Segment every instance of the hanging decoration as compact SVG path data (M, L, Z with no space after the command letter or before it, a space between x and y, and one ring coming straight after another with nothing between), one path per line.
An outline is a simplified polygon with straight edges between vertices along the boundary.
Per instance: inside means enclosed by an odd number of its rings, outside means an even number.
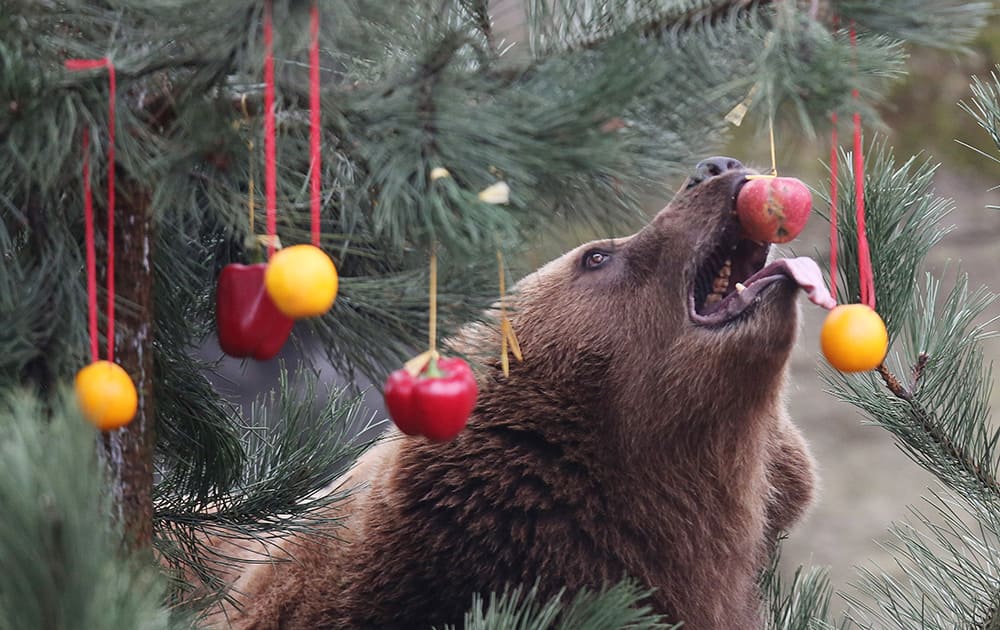
M851 93L856 107L853 116L853 165L859 278L860 282L860 303L836 306L829 314L821 330L821 348L829 363L837 369L846 372L861 372L877 368L883 361L888 349L888 335L884 322L875 309L876 300L873 271L865 221L864 172L862 129L859 107L859 91L856 86ZM832 291L835 297L837 267L836 255L838 246L836 229L837 177L837 155L835 143L831 153L831 260L830 271ZM853 23L850 30L851 47L856 47L856 31ZM836 142L836 115L833 121L832 142Z
M737 198L737 214L746 236L756 241L776 243L787 243L797 237L805 227L811 213L812 197L808 188L802 181L794 178L771 176L750 179L741 189Z
M768 123L771 158L771 174L749 176L737 195L736 210L739 222L745 236L753 240L770 243L787 243L796 238L808 222L812 207L812 195L807 186L798 178L778 177L773 124L773 118L769 117Z
M407 362L404 367L391 373L385 383L384 392L385 402L391 418L400 430L407 435L421 435L432 441L442 442L452 440L464 429L478 397L478 388L475 377L468 364L461 358L441 358L437 350L436 316L437 312L437 259L435 250L432 245L429 266L429 349Z
M310 188L311 243L292 246L275 253L277 188L276 169L276 139L272 7L272 1L265 2L264 22L265 56L265 133L266 193L268 234L271 238L268 247L269 262L265 276L265 288L279 310L289 318L298 319L320 316L330 310L336 298L339 282L336 267L328 255L320 249L321 165L321 127L319 49L319 11L315 1L310 10Z
M216 329L220 346L227 355L237 358L253 358L260 361L271 359L278 354L289 336L295 322L278 310L263 284L268 263L259 261L248 265L233 263L224 267L218 279L216 295ZM255 223L255 184L252 154L254 144L252 139L246 142L251 155L248 188L248 224L253 234ZM245 123L249 128L251 121L245 98L241 102ZM260 243L254 242L255 251L259 252Z
M835 300L837 292L837 279L838 237L837 216L839 163L838 156L839 143L838 138L838 112L831 112L831 121L830 178L830 283L830 292Z
M519 362L523 361L523 355L512 324L507 316L505 300L506 296L506 284L504 260L502 250L498 247L496 251L498 266L500 300L499 299L501 338L501 368L505 377L509 377L509 362L508 351L512 353Z
M256 239L255 246L264 245L269 263L261 261L249 265L231 264L226 266L219 277L216 296L216 316L218 336L223 351L230 356L267 360L277 355L290 334L296 319L321 315L327 312L335 300L339 281L333 261L320 248L321 170L321 117L319 57L319 10L315 2L310 9L310 195L311 245L298 245L281 250L277 231L277 203L275 90L272 4L269 0L264 7L265 77L264 106L264 126L266 234ZM255 190L252 172L248 184L249 230L255 232ZM245 123L251 123L244 99L242 103ZM249 140L248 147L252 151L255 145Z
M514 357L519 361L523 361L523 355L512 324L507 316L506 305L506 275L502 250L497 243L496 255L498 266L500 322L501 342L501 368L505 377L509 377L510 364L509 359L509 353L513 353ZM485 203L494 204L509 204L510 191L509 186L506 182L500 181L484 189L478 193L479 200Z
M82 140L82 165L88 305L88 329L92 362L77 373L74 383L76 397L85 418L101 430L112 430L125 426L133 420L137 410L138 398L135 386L127 372L114 361L115 335L115 240L115 136L116 78L114 66L107 57L97 59L75 59L64 62L68 71L107 69L109 88L107 171L107 232L106 236L107 262L106 360L99 359L98 304L94 214L90 176L90 131L85 127Z
M498 241L496 252L498 267L498 275L501 345L501 369L505 377L509 377L510 364L509 353L513 354L517 361L523 361L523 355L511 321L507 315L506 302L506 275L502 249ZM509 185L503 181L499 181L480 191L477 196L481 202L497 205L509 203L510 195ZM432 182L451 177L451 173L446 168L438 166L431 169L429 178Z

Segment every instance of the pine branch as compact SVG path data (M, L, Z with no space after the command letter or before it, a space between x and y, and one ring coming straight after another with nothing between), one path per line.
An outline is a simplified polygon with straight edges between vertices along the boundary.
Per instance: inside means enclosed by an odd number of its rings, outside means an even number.
M284 370L279 379L280 388L255 402L244 430L244 466L230 484L209 497L182 493L186 489L171 476L158 486L156 497L156 546L164 561L178 571L179 588L203 594L187 604L197 606L213 602L215 592L225 585L219 574L240 567L218 541L257 551L262 562L267 551L292 534L334 536L339 517L335 505L347 497L352 488L330 486L371 443L348 438L371 429L371 424L357 422L362 400L342 390L331 391L324 404L316 405L317 375L301 369L291 379Z
M1000 433L988 427L989 382L985 378L978 342L991 334L987 324L972 326L973 320L997 298L986 291L969 292L966 276L961 276L942 307L935 306L940 283L928 276L926 288L907 323L904 356L914 357L912 365L923 363L920 380L913 390L902 386L897 378L883 366L879 371L889 392L879 386L874 376L868 375L862 378L826 375L838 397L862 409L878 424L894 434L907 454L962 497L987 509L1000 501L1000 489L996 477L997 460L995 450Z
M562 0L551 2L540 0L529 0L525 5L526 23L529 30L529 44L535 57L543 57L559 52L597 49L614 37L626 32L643 37L657 37L668 31L684 29L693 25L736 15L752 5L766 5L771 3L752 0L690 0L678 2L663 2L658 0L605 2Z
M1000 499L1000 485L992 472L988 469L984 469L982 462L976 460L962 448L956 445L931 416L915 399L911 391L903 386L896 377L882 363L877 369L891 393L909 405L911 415L944 456L956 462L988 492ZM921 353L913 371L919 375L929 358L926 353Z
M874 622L898 628L911 629L989 628L993 625L1000 584L997 579L998 566L994 551L999 541L996 519L983 518L983 513L962 509L948 496L933 491L927 502L931 513L911 508L912 517L916 524L897 523L890 529L891 541L884 545L895 561L897 571L889 572L877 567L863 569L857 588L868 597L845 593L845 598L852 607L849 617L864 628L875 627Z
M473 21L478 27L485 39L488 48L490 52L495 54L497 51L497 46L494 35L492 19L489 8L489 0L460 0L460 4L469 14Z
M972 117L979 126L988 134L996 149L1000 149L1000 78L995 70L990 73L989 80L974 76L970 88L972 95L971 102L963 101L959 103L960 108ZM959 141L963 145L995 163L1000 162L1000 157L994 154ZM1000 206L990 205L987 208L998 209Z
M879 123L879 116L871 104L882 101L889 81L902 75L906 56L902 47L905 40L876 31L861 32L853 45L846 30L832 32L827 22L831 8L825 3L716 1L703 0L684 2L624 2L620 3L540 2L529 4L528 19L533 49L540 56L575 50L599 50L617 37L637 37L653 41L701 34L700 41L717 37L713 34L734 24L737 28L724 40L730 45L721 63L739 58L742 77L751 79L740 96L744 102L729 101L727 105L762 110L757 122L764 122L780 108L790 107L804 132L813 135L816 122L825 121L830 111L857 110L858 104L851 96L853 88L861 91L864 117ZM766 33L750 45L745 37L755 31Z
M780 567L781 561L781 547L784 535L776 543L768 564L762 572L758 580L761 590L763 625L768 630L828 630L832 629L829 611L832 590L826 568L814 568L806 569L800 565L795 570L789 583L782 578ZM844 623L839 626L842 630L847 628L848 624Z
M6 570L0 572L0 628L147 628L151 630L192 627L179 616L171 616L162 604L166 584L155 568L143 557L125 555L121 546L122 532L111 516L112 504L105 488L106 478L94 454L95 432L77 412L75 402L67 395L52 406L25 392L6 391L0 404L0 504L4 508L3 525L0 529L0 553Z
M873 31L923 46L960 51L983 29L988 18L995 14L996 9L993 2L960 2L952 0L881 0L876 3L865 0L832 0L832 9L844 24L856 23L860 29Z
M624 581L601 592L581 591L568 602L561 593L544 602L540 601L536 586L526 591L521 586L490 596L488 602L478 595L474 596L472 607L465 615L462 626L467 630L576 630L655 629L670 630L680 628L680 625L667 625L642 602L650 594L629 581Z

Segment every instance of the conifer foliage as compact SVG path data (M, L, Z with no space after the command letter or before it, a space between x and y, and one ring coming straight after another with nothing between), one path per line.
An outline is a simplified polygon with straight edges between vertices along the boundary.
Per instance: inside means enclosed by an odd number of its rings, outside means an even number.
M212 557L201 534L267 541L328 522L327 508L350 492L315 498L366 446L352 437L365 413L351 388L321 396L309 366L288 373L246 414L211 385L216 364L199 351L213 335L215 282L222 266L254 257L265 216L248 212L248 198L263 209L263 0L3 0L0 10L0 463L0 628L164 628L196 625L197 615L175 604L182 591L215 598L227 558ZM861 108L871 122L891 78L904 72L907 43L957 50L981 27L992 6L985 2L823 0L771 2L736 0L416 0L405 2L319 0L322 83L321 247L336 261L341 289L332 312L297 326L294 339L312 342L338 371L380 380L426 338L426 256L433 245L440 257L439 315L445 332L476 318L497 294L494 251L519 252L538 231L580 222L619 227L639 219L638 199L666 188L723 141L732 122L790 121L808 133L824 129L830 112ZM834 389L892 432L918 463L930 469L982 527L963 529L898 530L900 555L913 561L912 581L901 585L873 572L866 581L871 614L909 625L997 624L995 435L986 429L986 383L976 342L987 330L972 322L993 297L960 283L943 299L936 279L913 291L920 260L937 239L947 205L929 192L931 166L911 160L898 167L887 148L873 144L866 183L876 283L895 349L892 364L872 375L829 378ZM139 411L133 427L96 436L67 400L66 388L89 357L82 162L87 156L95 202L98 252L117 245L119 277L114 347L139 390ZM275 29L278 234L285 244L309 242L308 22L311 1L272 0ZM642 607L643 589L626 582L604 593L584 593L568 601L536 602L529 585L471 603L467 627L648 627L661 623ZM821 573L807 571L786 585L772 575L764 581L772 628L815 628L830 594ZM115 162L108 164L109 84L103 69L67 71L67 59L106 59L116 70ZM980 81L971 109L994 138L1000 137L996 84ZM109 168L116 174L116 234L104 232ZM511 188L509 204L487 204L477 192L502 180ZM851 260L850 219L843 223L841 260ZM942 572L957 577L950 592L933 588ZM849 269L839 284L848 298L858 287ZM857 27L856 47L847 35L847 24ZM936 510L959 509L942 498Z

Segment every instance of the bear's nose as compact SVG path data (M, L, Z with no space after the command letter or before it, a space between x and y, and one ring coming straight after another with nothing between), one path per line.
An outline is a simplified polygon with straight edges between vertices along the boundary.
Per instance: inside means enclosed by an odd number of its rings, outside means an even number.
M727 171L732 170L743 169L744 167L742 163L734 158L722 156L715 156L703 160L696 165L694 173L688 183L687 188L690 188L707 179L721 174Z

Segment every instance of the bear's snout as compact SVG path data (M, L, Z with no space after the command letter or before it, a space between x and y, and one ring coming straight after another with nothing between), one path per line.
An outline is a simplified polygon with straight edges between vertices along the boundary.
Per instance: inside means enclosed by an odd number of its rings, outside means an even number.
M701 161L696 165L694 173L688 181L687 188L691 188L707 179L721 174L727 171L744 169L744 165L738 160L734 158L723 156L714 156Z

